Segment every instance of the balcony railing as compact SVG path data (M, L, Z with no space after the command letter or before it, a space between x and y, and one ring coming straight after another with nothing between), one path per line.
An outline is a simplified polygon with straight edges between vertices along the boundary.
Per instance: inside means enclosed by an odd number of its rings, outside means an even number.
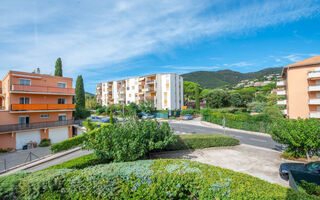
M48 128L61 126L74 125L81 125L81 121L83 120L67 120L65 121L57 121L43 122L24 124L14 124L4 125L0 125L0 133L25 130L35 129Z
M320 99L309 99L309 104L314 105L320 105Z
M310 114L309 112L309 117L312 118L320 118L320 112L311 112Z
M281 90L276 92L278 96L286 95L286 90Z
M75 109L75 104L12 104L11 109L13 111L24 111L31 110L29 111L36 110L60 110L71 109Z
M286 85L285 82L286 81L278 81L276 85L279 87L282 87Z
M281 100L276 102L278 103L276 104L281 105L286 105L287 104L287 100Z
M31 86L25 85L12 84L11 91L20 92L32 92L49 93L60 93L71 94L75 94L75 89L71 88L61 88L55 87L41 86L29 85Z
M320 78L320 71L316 71L312 72L309 72L308 74L308 78Z
M309 90L310 92L313 91L320 91L320 85L316 85L314 86L309 86Z

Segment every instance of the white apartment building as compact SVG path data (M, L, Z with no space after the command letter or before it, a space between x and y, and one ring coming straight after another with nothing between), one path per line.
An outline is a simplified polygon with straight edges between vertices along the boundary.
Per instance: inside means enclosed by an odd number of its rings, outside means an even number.
M138 105L144 101L151 101L158 110L172 110L181 109L184 104L183 97L183 79L180 75L173 73L168 73L164 74L156 74L130 78L122 80L112 81L98 84L97 89L101 86L101 98L97 101L101 101L103 105L107 106L113 104L124 104L129 105L132 101Z

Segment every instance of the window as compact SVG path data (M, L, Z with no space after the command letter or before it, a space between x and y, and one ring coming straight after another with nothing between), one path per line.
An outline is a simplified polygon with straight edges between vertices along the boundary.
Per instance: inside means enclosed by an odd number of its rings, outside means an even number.
M19 116L19 120L18 123L21 124L29 124L29 116Z
M66 104L66 99L64 98L58 98L58 104Z
M58 121L66 121L67 119L67 118L66 114L59 114L58 119Z
M28 97L20 97L19 100L19 104L30 104L30 98Z
M130 87L127 87L127 90L130 90Z
M40 118L49 118L49 114L42 114L41 113Z
M58 88L66 88L66 83L58 83Z
M31 80L27 79L19 79L19 84L22 85L26 85L30 86L31 84Z

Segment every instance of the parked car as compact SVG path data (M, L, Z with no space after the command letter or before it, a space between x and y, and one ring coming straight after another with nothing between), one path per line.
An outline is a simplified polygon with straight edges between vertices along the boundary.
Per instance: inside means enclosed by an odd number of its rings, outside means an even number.
M155 116L151 114L147 113L149 114L144 114L142 117L142 119L151 119L155 118Z
M311 173L320 174L320 161L316 161L314 162L310 162L305 164L303 163L284 163L280 165L279 171L280 177L284 179L284 180L288 180L289 178L289 171L292 170L299 171L307 173Z
M140 120L142 118L144 114L142 113L138 113L137 116Z
M103 123L110 123L110 118L103 118L103 120L102 118L100 122ZM113 122L117 122L118 120L118 119L114 117L113 120Z
M183 120L192 120L194 118L192 114L187 114L183 116L182 119Z
M93 122L100 122L102 118L97 116L90 116L89 119Z

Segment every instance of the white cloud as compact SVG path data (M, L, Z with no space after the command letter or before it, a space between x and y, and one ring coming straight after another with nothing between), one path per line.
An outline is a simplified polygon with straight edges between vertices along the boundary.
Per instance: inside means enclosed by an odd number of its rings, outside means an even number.
M244 61L242 61L240 62L228 64L224 64L224 66L233 67L242 67L251 66L254 64Z
M119 69L119 65L113 65L136 57L152 53L167 53L171 48L205 37L218 37L225 34L234 33L241 33L258 28L292 21L311 16L319 11L320 4L313 1L302 0L288 1L248 1L242 2L240 7L234 5L233 1L210 0L200 1L186 0L182 2L178 0L150 1L145 0L127 1L71 1L5 0L0 3L0 72L7 71L9 66L17 70L30 71L37 66L47 73L52 72L56 57L62 57L65 73L71 75L78 74L86 71L101 70L106 71L125 70L126 68ZM246 62L234 63L234 66L245 66Z
M166 68L176 70L212 70L217 69L220 67L214 66L174 66L170 65L168 66L163 66Z

